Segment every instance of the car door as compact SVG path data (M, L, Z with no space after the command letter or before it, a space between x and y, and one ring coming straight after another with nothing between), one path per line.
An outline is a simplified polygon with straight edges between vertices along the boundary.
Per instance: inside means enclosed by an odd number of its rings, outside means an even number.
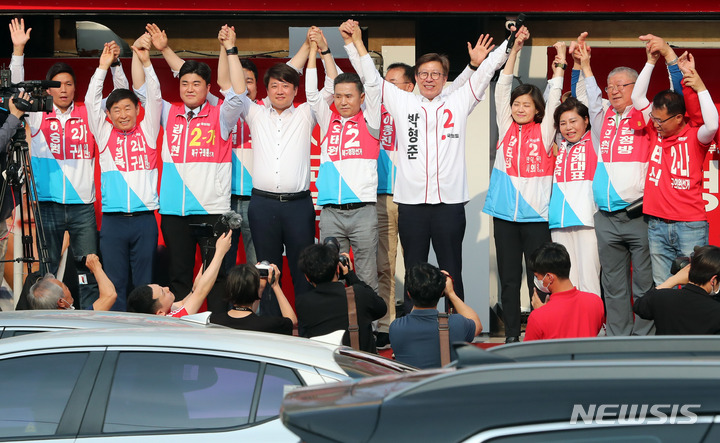
M178 442L249 441L266 442L297 441L297 437L284 427L278 418L281 401L286 392L304 384L296 369L271 361L262 361L230 353L174 349L121 349L108 351L102 367L83 421L78 441L83 443L106 442Z
M0 357L0 391L2 398L0 405L0 440L44 441L50 439L55 442L74 442L85 408L103 356L102 349L65 349L36 351Z

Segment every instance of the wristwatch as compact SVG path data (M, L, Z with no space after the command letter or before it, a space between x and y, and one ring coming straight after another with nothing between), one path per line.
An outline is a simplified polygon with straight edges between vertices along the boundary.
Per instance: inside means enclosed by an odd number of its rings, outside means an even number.
M237 55L238 53L238 49L237 47L233 47L229 49L226 49L226 54L229 55Z

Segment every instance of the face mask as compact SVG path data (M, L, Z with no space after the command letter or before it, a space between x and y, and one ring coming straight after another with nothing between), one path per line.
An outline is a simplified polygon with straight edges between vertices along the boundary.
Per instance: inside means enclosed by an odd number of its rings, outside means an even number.
M712 295L718 295L720 292L720 286L719 284L717 289L712 291L711 294ZM714 289L714 284L713 287ZM716 282L717 284L717 281Z
M546 275L542 277L544 278L542 280L537 278L538 277L534 276L534 283L537 289L544 293L550 293L550 291L549 287L544 285L543 281Z
M63 309L67 310L75 310L75 306L73 304L69 304L65 299L60 299L64 301L66 305L69 305Z

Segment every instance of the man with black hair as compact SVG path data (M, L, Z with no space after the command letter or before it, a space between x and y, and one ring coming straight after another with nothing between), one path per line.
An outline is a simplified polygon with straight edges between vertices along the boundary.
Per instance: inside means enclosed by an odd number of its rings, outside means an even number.
M58 61L49 70L45 79L60 82L60 87L46 90L53 98L53 112L47 114L38 112L28 114L27 121L31 129L31 161L36 183L39 210L46 238L49 262L48 271L55 274L58 270L65 231L69 234L71 248L75 257L97 253L97 229L94 206L95 196L94 168L96 151L94 138L88 127L86 107L73 101L76 88L75 73L70 65ZM31 28L25 29L24 19L13 19L10 24L10 33L13 45L13 53L10 66L13 84L24 80L24 48L30 38ZM112 66L114 88L128 88L128 82L119 61L119 47L114 47ZM99 295L96 283L80 284L79 297L82 309L92 305ZM77 278L83 283L80 274Z
M579 291L569 279L571 264L569 255L565 247L558 243L546 243L534 251L530 258L531 269L535 277L535 287L532 303L535 308L529 316L525 334L525 341L562 338L591 337L597 336L604 324L604 306L600 296L591 293ZM544 305L539 298L538 289L544 297L550 297Z
M169 274L171 291L176 294L185 294L191 291L196 248L200 240L192 235L192 224L208 224L215 227L222 215L230 210L232 158L231 132L240 117L241 98L246 92L242 69L235 43L236 36L233 28L226 25L219 30L218 37L226 53L231 87L226 91L225 100L218 106L211 104L207 99L210 88L211 70L207 64L191 60L183 63L179 70L181 104L172 105L164 101L160 122L165 132L162 151L162 173L159 199L161 219L161 228L170 259ZM138 77L134 82L135 93L144 97L144 71L134 70ZM226 304L219 293L210 297L211 310L224 309Z
M192 289L185 297L177 301L176 295L167 287L162 287L156 284L138 286L129 293L127 302L128 312L133 312L172 317L177 318L198 313L208 295L214 286L225 255L229 249L231 242L232 230L217 237L215 254L206 269L202 267L200 272L195 279Z
M408 314L393 321L389 329L390 342L397 360L423 369L441 367L438 314L437 306L440 299L446 297L458 313L451 314L448 319L450 343L463 341L470 342L482 331L482 324L476 312L462 301L455 292L452 277L446 272L428 263L418 263L408 270L405 277L405 288L414 303L412 311ZM458 358L453 348L450 349L451 361Z
M324 244L315 244L308 247L301 252L298 265L313 289L296 298L295 304L298 320L299 330L304 337L312 337L325 335L338 330L346 330L342 344L349 345L351 340L347 331L349 326L347 298L345 284L351 285L354 291L359 332L359 345L361 350L368 352L377 352L372 331L372 322L383 316L387 309L383 300L365 283L356 276L351 266L345 267L340 261L336 250ZM339 281L342 277L346 282Z
M379 153L380 99L379 81L372 83L360 80L363 76L353 73L336 74L332 56L327 49L327 44L319 30L310 33L311 45L306 74L306 97L320 125L321 155L316 185L318 190L317 204L322 207L319 224L321 238L333 237L338 240L341 252L353 251L356 272L360 278L377 292L378 288L377 260L377 246L378 240L376 203L378 178L377 161ZM328 71L325 76L334 80L334 111L318 90L318 78L316 68L316 54L320 50ZM376 69L362 41L359 28L355 26L355 36L346 21L339 29L346 42L352 40L362 60L362 69Z
M635 109L642 112L651 143L643 206L643 212L648 215L648 237L653 278L656 286L668 279L672 262L675 258L690 255L694 247L708 243L709 229L703 196L703 167L705 158L719 125L718 112L708 90L694 67L679 65L684 77L685 97L677 92L669 90L658 93L651 104L646 98L646 94L654 66L661 54L651 37L646 46L647 62L637 79L632 98ZM685 102L691 94L699 100L703 124L699 126L685 124Z
M720 293L720 248L712 245L696 247L689 264L674 275L636 301L633 307L635 313L642 318L655 321L656 335L704 335L720 333L720 303L711 297ZM672 289L681 284L682 288Z
M102 184L102 209L103 215L100 236L100 249L106 264L110 280L114 283L118 295L113 310L125 311L128 286L128 275L131 275L132 287L148 284L153 280L152 272L158 235L158 231L154 211L158 209L157 182L158 178L156 141L160 128L160 114L162 107L160 85L149 59L150 36L146 33L133 44L133 64L140 63L145 73L147 95L144 118L138 126L139 100L130 89L117 89L111 93L106 102L106 111L102 112L102 92L104 80L113 59L114 42L106 43L100 58L99 66L91 79L85 100L90 130L97 140ZM105 121L108 116L112 123Z

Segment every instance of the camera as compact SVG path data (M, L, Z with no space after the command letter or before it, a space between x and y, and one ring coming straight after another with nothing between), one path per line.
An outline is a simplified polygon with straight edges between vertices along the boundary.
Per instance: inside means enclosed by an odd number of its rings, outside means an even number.
M272 269L271 264L267 261L263 261L255 265L259 273L261 278L265 279L268 278L269 274Z
M11 84L11 71L8 69L0 69L0 107L3 112L9 112L9 101L13 100L18 109L24 112L52 112L53 108L53 98L47 94L46 89L53 87L60 87L60 82L54 81L27 81L15 84ZM22 87L30 96L30 101L16 97Z
M323 245L329 247L338 255L340 263L344 266L349 268L350 264L348 257L340 254L340 246L338 240L334 237L326 237L323 242Z
M692 254L691 257L678 257L674 259L671 265L671 269L670 271L671 275L674 275L681 270L686 266L689 265L691 260Z

